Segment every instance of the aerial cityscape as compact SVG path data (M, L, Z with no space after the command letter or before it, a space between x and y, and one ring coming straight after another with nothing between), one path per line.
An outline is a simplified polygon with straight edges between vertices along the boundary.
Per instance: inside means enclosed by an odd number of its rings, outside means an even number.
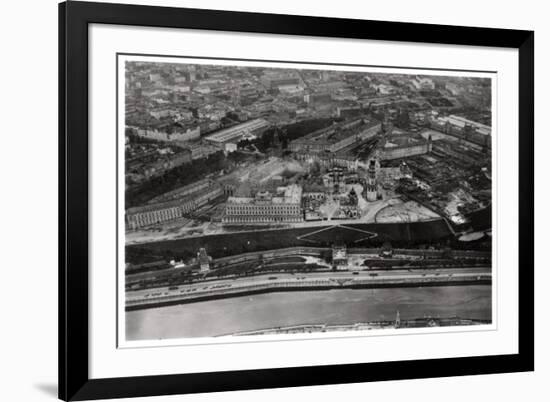
M492 323L492 83L489 77L384 72L323 70L308 65L306 69L189 63L184 59L172 62L140 61L125 61L124 132L124 176L125 242L124 291L126 340L140 340L274 334L286 334L483 325Z

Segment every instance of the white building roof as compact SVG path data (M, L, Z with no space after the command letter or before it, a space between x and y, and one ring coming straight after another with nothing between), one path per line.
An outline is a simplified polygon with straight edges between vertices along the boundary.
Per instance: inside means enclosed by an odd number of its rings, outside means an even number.
M252 131L269 126L269 123L265 120L260 118L248 121L226 129L221 130L217 132L206 137L206 139L212 142L221 143L226 142L239 137L243 136L249 132Z
M466 118L454 115L449 115L451 116L442 117L438 119L444 123L448 122L453 125L463 128L464 126L469 125L475 128L478 133L485 135L491 135L491 127L487 125L481 123L466 119Z
M302 188L298 185L293 184L285 187L278 187L277 192L282 195L278 196L272 197L259 200L260 199L249 197L229 197L227 201L228 204L252 204L257 201L266 202L274 204L299 204L301 201L302 192Z

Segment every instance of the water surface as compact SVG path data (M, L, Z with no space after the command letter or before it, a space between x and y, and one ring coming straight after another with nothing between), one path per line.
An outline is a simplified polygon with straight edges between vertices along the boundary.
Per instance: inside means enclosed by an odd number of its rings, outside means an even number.
M471 286L452 286L412 288L360 289L339 289L319 291L279 292L215 300L126 312L126 322L127 340L142 340L216 336L245 331L304 324L349 324L381 320L393 320L398 309L402 320L424 317L424 316L445 317L458 316L462 318L491 320L491 286L479 285Z

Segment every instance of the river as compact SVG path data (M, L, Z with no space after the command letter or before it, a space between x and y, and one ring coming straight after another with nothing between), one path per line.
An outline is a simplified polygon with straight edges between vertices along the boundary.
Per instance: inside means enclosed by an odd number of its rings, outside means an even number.
M491 320L491 286L479 285L411 288L359 289L269 293L250 296L223 299L126 312L126 340L145 340L175 338L207 337L268 328L305 324L348 324L381 320L393 320L398 309L402 320L424 317L424 316L445 317L458 316L462 318Z

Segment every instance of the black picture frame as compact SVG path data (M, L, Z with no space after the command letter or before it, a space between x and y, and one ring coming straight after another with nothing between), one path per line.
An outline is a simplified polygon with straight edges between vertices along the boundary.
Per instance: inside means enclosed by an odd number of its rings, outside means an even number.
M534 370L534 32L517 30L374 21L192 9L70 1L59 5L59 371L59 399L78 400L144 396L344 383L528 371ZM207 30L313 36L514 48L519 52L519 201L519 336L518 354L320 366L100 379L89 379L88 320L88 176L88 26L93 23L153 27L185 28Z

